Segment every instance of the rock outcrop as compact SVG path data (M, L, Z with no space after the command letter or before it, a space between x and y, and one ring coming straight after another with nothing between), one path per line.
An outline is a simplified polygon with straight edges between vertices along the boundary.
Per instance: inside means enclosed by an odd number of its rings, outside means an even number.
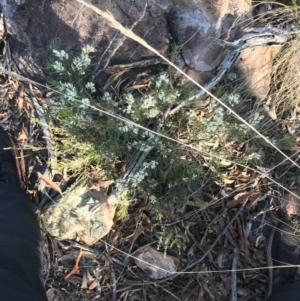
M92 245L109 232L113 224L113 220L116 204L109 204L108 205L104 187L97 193L87 191L87 186L83 183L75 187L71 188L65 193L63 197L58 199L57 202L48 204L43 210L43 218L47 231L53 236L62 239L79 240L88 245ZM97 211L93 209L97 207Z
M0 0L8 33L11 53L16 65L23 74L34 79L45 82L47 75L45 67L50 54L50 49L53 44L58 44L67 52L75 51L88 43L95 45L97 51L94 55L94 74L98 74L97 81L101 84L106 75L101 71L107 66L113 64L134 62L153 57L153 53L137 43L127 38L108 26L106 21L81 4L75 1L26 0L19 2L8 0ZM121 23L135 32L161 53L166 54L173 36L175 42L183 46L182 56L187 66L186 70L191 69L195 75L202 72L213 71L220 61L223 54L222 48L214 43L211 37L233 40L236 31L231 28L235 19L245 13L250 7L249 1L225 0L154 0L150 1L142 0L115 0L113 1L96 1L92 3L102 10L108 10Z

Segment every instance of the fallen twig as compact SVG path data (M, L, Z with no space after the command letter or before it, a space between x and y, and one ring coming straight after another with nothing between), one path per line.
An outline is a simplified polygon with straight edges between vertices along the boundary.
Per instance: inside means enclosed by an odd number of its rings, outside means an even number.
M78 273L80 269L79 266L79 262L82 256L83 250L82 252L82 248L81 247L76 258L75 264L71 271L65 276L65 280L67 279L74 274L77 274Z
M111 264L111 279L112 283L111 284L113 289L112 296L112 301L116 301L117 299L116 281L116 279L113 267Z
M233 246L234 248L238 248L237 244L233 238L230 232L228 230L225 234L226 237ZM224 228L225 224L222 218L221 220L220 218L219 223L221 229Z
M232 43L224 41L219 39L211 38L219 45L225 48L230 48L219 66L217 75L207 84L194 95L171 110L169 114L171 116L178 112L182 108L193 100L205 94L206 90L210 90L214 88L222 79L224 75L238 60L242 51L248 48L252 48L260 46L269 45L284 45L296 35L296 32L281 31L270 28L256 28L250 33L245 34L242 38Z
M239 256L239 252L238 248L234 248L233 252L234 252L235 257L233 258L232 265L232 272L231 270L232 275L231 280L232 288L231 301L237 301L237 290L236 279L237 281L236 273L238 261Z
M271 233L270 233L266 251L267 262L269 269L269 281L268 286L267 297L269 297L270 296L272 292L273 282L273 268L272 251L272 246L275 230L276 232L276 227L272 228Z
M198 259L186 266L183 270L184 271L185 271L193 267L201 262L212 250L216 245L223 235L227 232L229 228L237 218L244 208L247 202L246 200L241 206L232 219L226 226L223 230L217 237L204 254ZM176 275L172 276L170 277L176 277Z

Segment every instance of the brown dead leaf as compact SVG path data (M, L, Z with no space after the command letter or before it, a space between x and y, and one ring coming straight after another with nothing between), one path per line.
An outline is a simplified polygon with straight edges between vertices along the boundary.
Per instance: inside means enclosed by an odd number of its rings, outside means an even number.
M95 288L99 285L99 279L95 279L89 286L88 288L89 290L93 290Z
M55 290L52 288L50 289L46 292L46 293L48 301L54 301L56 298Z
M131 243L134 243L139 236L144 232L144 226L143 228L140 224L140 226L138 226L132 234L125 238L125 241L127 241Z
M50 179L46 177L39 172L37 172L38 178L42 180L53 189L60 193L61 197L62 196L62 192L59 186Z
M23 107L24 99L24 88L23 85L20 89L18 97L16 102L19 112L21 112Z
M33 86L33 93L35 98L37 98L37 99L42 101L44 97L43 98L43 94L37 87Z
M19 89L19 82L14 80L15 79L13 79L8 82L12 85L13 89L13 90L18 91ZM2 86L2 88L6 87L7 86Z
M265 106L265 108L267 112L272 119L272 120L276 120L277 118L276 110L275 105L270 106L272 107Z
M260 196L260 193L258 192L241 192L234 196L233 200L228 201L226 205L227 208L232 208L244 203L245 201L249 200L249 202L247 206L247 209L251 208L258 200Z
M25 129L24 125L21 130L17 139L18 145L20 145L24 146L26 143L28 139L27 129Z
M105 188L109 187L110 185L114 183L114 180L109 180L105 181L101 181L101 186Z
M201 251L204 253L205 253L206 249L205 251L205 247L203 247L203 245L199 243L197 239L195 237L189 230L190 229L186 228L186 232L191 239L192 239L194 243L199 249ZM213 257L211 253L209 253L208 256L210 261L213 262Z
M46 98L50 98L54 96L54 94L55 96L57 92L51 91L46 93Z
M19 141L20 140L27 140L28 137L26 132L23 128L21 132L19 135L17 140Z
M115 232L114 237L113 235L112 242L114 243L120 238L122 237L122 231L124 227L124 224L119 227L118 228Z
M140 215L143 220L147 222L145 223L151 224L151 219L148 217L150 216L148 216L144 213L142 212Z
M281 201L281 208L284 214L289 215L287 216L300 215L300 190L292 190L293 194L289 193L285 194ZM295 194L296 196L292 195ZM298 197L298 198L296 197L297 195Z
M231 234L234 239L237 237L237 234L233 226L230 226L229 229L230 234Z
M88 289L87 278L87 272L85 269L83 272L82 279L82 283L80 288L83 289Z
M134 85L123 90L125 90L128 94L128 92L132 92L132 91L144 88L147 89L149 86L149 84L147 83L143 84L140 84Z
M249 209L255 205L256 205L256 204L260 198L261 196L262 195L258 192L253 194L252 195L249 199L249 201L246 207L248 209Z
M110 207L107 201L106 189L103 187L101 187L93 186L89 192L93 197L94 199L98 200L101 204L102 213L104 214L105 222L107 229L111 229L112 225L113 227L114 221L113 223L114 214L111 213Z
M225 237L223 246L224 246L225 249L228 248L228 239L229 238Z

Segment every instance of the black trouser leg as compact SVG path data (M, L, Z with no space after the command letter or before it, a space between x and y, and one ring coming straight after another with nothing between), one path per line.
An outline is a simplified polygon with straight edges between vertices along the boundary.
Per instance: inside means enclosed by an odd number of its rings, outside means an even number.
M283 285L273 292L269 298L268 297L267 301L300 301L300 283L289 283L291 284L287 284Z
M28 195L17 187L7 184L0 183L0 295L0 299L4 301L47 301L41 274L41 239L39 226L35 215L33 205Z

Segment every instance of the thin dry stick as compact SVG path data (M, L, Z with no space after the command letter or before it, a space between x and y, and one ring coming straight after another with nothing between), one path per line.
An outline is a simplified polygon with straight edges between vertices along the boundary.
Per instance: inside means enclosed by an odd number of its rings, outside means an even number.
M236 248L235 247L233 251L235 255L234 259L233 257L232 266L232 275L231 279L232 289L231 301L237 301L237 286L236 282L237 278L236 271L238 262L239 254L239 250Z
M111 282L113 290L112 295L112 301L116 301L117 299L117 291L116 280L114 271L113 266L112 264L111 266Z
M67 279L74 274L78 273L80 269L79 266L79 262L82 256L83 250L82 252L82 248L81 247L76 258L75 264L71 271L65 276L65 280Z
M206 207L200 208L202 209L200 211L204 210L215 204L216 204L222 200L228 198L234 194L240 191L244 191L247 187L247 186L252 187L249 185L253 183L258 180L255 177L254 179L248 182L244 185L227 193L227 195L220 198L214 201L209 203ZM269 179L268 174L269 174L274 170L288 160L286 159L285 159L273 167L263 174L261 174L261 178L265 177ZM299 151L290 156L290 158L291 158L299 154L300 152L300 151ZM297 195L293 193L293 197ZM300 199L299 196L296 198ZM192 195L193 195L192 193L189 197ZM300 206L300 203L299 205L296 206ZM271 181L274 183L272 180ZM283 189L285 190L284 187Z
M108 66L111 60L111 59L117 51L123 44L127 38L124 34L124 36L116 47L114 48L112 53L108 59L104 66L104 69ZM140 21L144 18L148 7L148 3L146 2L143 12L140 18L132 24L132 26L128 29L132 31Z
M82 5L79 9L73 20L71 24L73 26L76 19L78 18L79 14L81 11L84 5Z
M218 72L218 73L209 83L205 85L204 89L200 91L195 95L184 101L183 101L178 105L170 111L169 116L171 116L175 114L182 108L185 106L194 99L199 97L205 94L207 89L208 90L209 90L216 86L221 80L226 72L227 72L227 69L223 69Z
M92 75L91 80L92 78L92 82L95 78L95 77L99 75L99 74L102 70L98 70L100 66L101 63L103 58L108 51L115 40L119 34L118 30L117 32L113 38L109 43L109 44L106 49L102 54L96 66L95 70L97 70L99 71L97 72L96 72Z
M255 127L250 124L240 116L233 110L214 95L193 79L173 63L151 46L144 40L129 29L126 28L115 19L109 12L105 12L94 6L82 0L75 0L78 2L93 10L95 12L104 18L108 21L110 26L118 30L123 34L139 43L160 57L190 81L203 90L231 113L235 117L258 135L271 146L280 153L286 158L289 157L283 152L266 137L259 132ZM288 159L292 164L296 166L300 169L300 167L294 160Z
M151 282L149 281L150 283L148 284L151 284L155 286L158 286L163 290L172 296L173 298L178 300L181 301L178 297L168 290L164 288L164 287L160 285L155 281ZM144 280L138 275L131 270L131 273L142 281Z
M273 263L272 254L271 249L272 251L272 246L274 234L276 230L276 228L273 228L270 233L266 251L267 253L267 263L269 267L269 271L268 272L269 276L269 280L267 296L269 297L270 296L272 292L273 282Z
M216 245L218 242L228 230L229 228L237 218L244 208L247 202L247 199L240 207L239 209L231 220L226 226L223 230L217 237L204 254L198 259L186 266L183 270L184 271L185 271L193 267L201 262L212 250Z

